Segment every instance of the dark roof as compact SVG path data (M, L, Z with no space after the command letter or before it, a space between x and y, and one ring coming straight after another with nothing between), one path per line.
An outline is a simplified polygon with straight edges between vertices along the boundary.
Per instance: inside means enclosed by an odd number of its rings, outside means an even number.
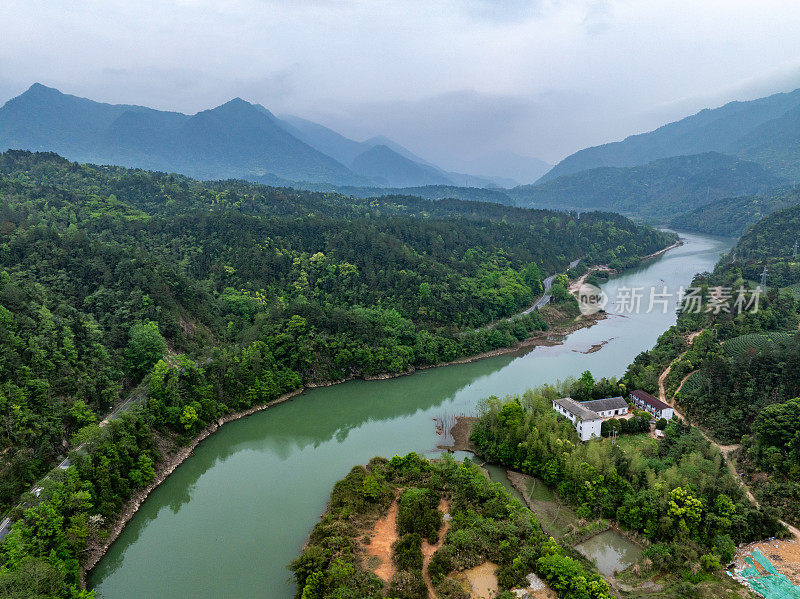
M667 408L671 408L671 406L656 398L650 394L642 390L636 390L631 392L630 396L631 395L639 399L652 407L657 410L663 410Z
M620 396L615 397L581 402L581 405L593 411L600 412L610 410L616 410L629 407L625 399Z
M560 406L569 412L582 420L588 421L601 419L601 417L595 412L585 407L580 403L568 397L555 400L553 403Z

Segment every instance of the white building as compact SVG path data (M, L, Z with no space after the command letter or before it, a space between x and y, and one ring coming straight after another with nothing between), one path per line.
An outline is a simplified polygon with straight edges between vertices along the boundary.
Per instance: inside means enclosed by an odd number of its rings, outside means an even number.
M641 390L634 390L629 395L631 401L637 406L651 413L657 419L663 418L670 420L674 414L673 408L646 392Z
M602 419L599 414L585 407L580 403L570 398L561 398L553 401L553 409L567 418L572 422L576 429L579 437L581 441L586 441L593 438L601 436L601 425Z
M620 396L610 398L580 402L582 406L591 410L603 418L609 418L627 414L630 409L626 400Z

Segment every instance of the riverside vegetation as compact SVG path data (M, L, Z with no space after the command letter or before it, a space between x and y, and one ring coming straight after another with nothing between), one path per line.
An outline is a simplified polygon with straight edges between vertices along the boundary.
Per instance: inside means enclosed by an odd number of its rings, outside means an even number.
M0 548L0 595L14 597L91 597L80 588L81 566L88 546L102 541L126 500L153 480L163 457L223 415L260 405L305 385L353 377L400 373L511 345L549 326L547 311L505 321L540 295L544 274L560 272L573 258L623 268L675 241L673 236L607 213L574 214L451 200L435 202L403 196L363 200L327 193L311 193L234 181L206 183L175 175L72 163L55 155L11 151L0 155L0 439L0 507L16 522ZM549 317L573 317L578 310L559 281L552 291L557 303ZM71 467L50 472L37 496L24 493L70 449ZM130 409L100 427L104 415L125 397L133 398Z
M539 478L575 507L575 514L583 520L608 519L634 534L646 546L644 568L653 572L668 572L685 578L684 582L692 585L717 580L714 573L730 561L737 543L775 536L784 529L772 514L752 504L730 472L720 454L697 430L674 419L666 423L664 440L658 442L640 437L624 443L607 440L580 444L572 424L552 410L552 400L564 395L565 388L546 386L506 400L489 398L472 430L471 440L481 458ZM600 381L605 387L615 381Z
M743 312L708 310L679 312L678 323L663 334L653 349L638 356L621 379L594 380L589 372L558 386L545 386L516 397L487 399L472 430L471 441L482 458L541 479L574 507L576 515L584 521L612 520L646 547L636 573L624 573L622 579L640 583L643 576L657 576L663 597L708 597L737 596L739 590L719 570L732 559L737 544L788 534L781 518L800 523L800 434L797 430L800 419L800 336L798 326L800 304L789 287L800 280L800 270L792 245L800 233L799 208L793 207L774 214L755 225L711 273L700 273L693 282L706 302L715 288L753 287L752 280L766 265L777 285L761 298L758 311ZM659 395L661 382L667 398L673 397L689 421L676 418L656 424L664 433L663 440L635 437L580 443L572 425L552 410L552 400L568 394L582 401L623 394L638 387ZM723 449L736 458L756 498L754 502L709 436L694 423L722 442L739 442L738 446ZM637 415L623 428L612 420L604 424L604 437L614 427L624 433L638 433ZM475 564L458 564L462 569Z
M508 494L501 484L492 482L469 460L459 464L450 457L433 463L414 454L390 459L375 458L366 466L357 466L334 487L328 509L312 532L306 547L291 567L297 582L299 599L349 598L368 599L387 597L402 599L427 599L430 595L424 579L422 545L423 539L437 543L443 515L437 506L446 499L452 521L440 547L432 555L426 569L437 596L443 599L468 599L470 595L453 574L489 561L497 565L498 599L512 599L509 589L526 584L525 575L535 571L565 599L610 599L608 584L601 577L586 570L580 560L543 533L536 517ZM396 571L388 586L361 559L364 535L387 510L398 496L397 539L393 546L392 557Z
M639 356L626 373L626 379L638 387L657 393L658 375L671 365L665 384L666 396L674 398L686 415L723 443L736 444L732 454L759 503L776 509L782 518L795 525L800 524L800 441L798 430L798 398L800 394L800 344L798 325L800 306L793 288L800 282L800 263L794 255L793 246L800 233L800 209L796 206L771 214L757 223L720 262L712 273L699 274L694 283L706 298L715 287L734 289L753 286L765 266L768 271L768 291L761 299L758 311L741 314L724 312L681 313L676 325L662 335L654 349ZM688 333L700 331L698 335L688 342Z

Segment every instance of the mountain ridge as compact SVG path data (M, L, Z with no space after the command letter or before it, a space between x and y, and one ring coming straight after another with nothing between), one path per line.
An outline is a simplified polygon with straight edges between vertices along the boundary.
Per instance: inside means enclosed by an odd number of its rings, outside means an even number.
M699 154L711 151L734 155L761 163L786 176L790 173L800 174L800 155L779 157L779 165L772 164L776 151L763 153L768 141L763 133L759 134L759 129L772 121L778 121L788 113L800 106L800 88L789 92L783 92L747 101L732 101L714 109L707 108L685 118L666 124L647 132L629 136L622 140L582 149L563 159L538 181L543 183L561 176L603 166L625 167L646 164L655 160L672 156ZM800 122L794 130L800 132ZM800 138L796 132L795 143Z
M559 177L543 183L517 187L507 192L520 206L586 210L612 210L663 222L680 214L721 198L734 196L763 194L787 181L759 164L716 152L708 152L703 154L663 158L646 164L630 167L598 167Z
M454 181L450 175L387 138L378 136L364 142L355 142L326 127L298 117L277 117L265 107L236 97L223 104L190 115L129 104L108 104L65 93L37 82L21 94L7 101L0 109L0 149L20 149L57 152L73 160L175 172L201 179L222 179L235 178L300 186L306 182L369 187L380 185L395 187L429 185L452 185ZM362 174L356 173L351 164L358 159ZM386 149L371 151L379 145Z

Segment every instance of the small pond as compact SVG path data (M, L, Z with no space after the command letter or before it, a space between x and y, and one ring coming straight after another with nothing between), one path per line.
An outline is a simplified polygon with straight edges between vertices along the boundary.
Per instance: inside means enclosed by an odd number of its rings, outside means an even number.
M599 571L606 576L612 576L615 571L621 572L637 561L642 551L638 546L614 530L609 529L575 546L575 549L588 558L595 561Z

